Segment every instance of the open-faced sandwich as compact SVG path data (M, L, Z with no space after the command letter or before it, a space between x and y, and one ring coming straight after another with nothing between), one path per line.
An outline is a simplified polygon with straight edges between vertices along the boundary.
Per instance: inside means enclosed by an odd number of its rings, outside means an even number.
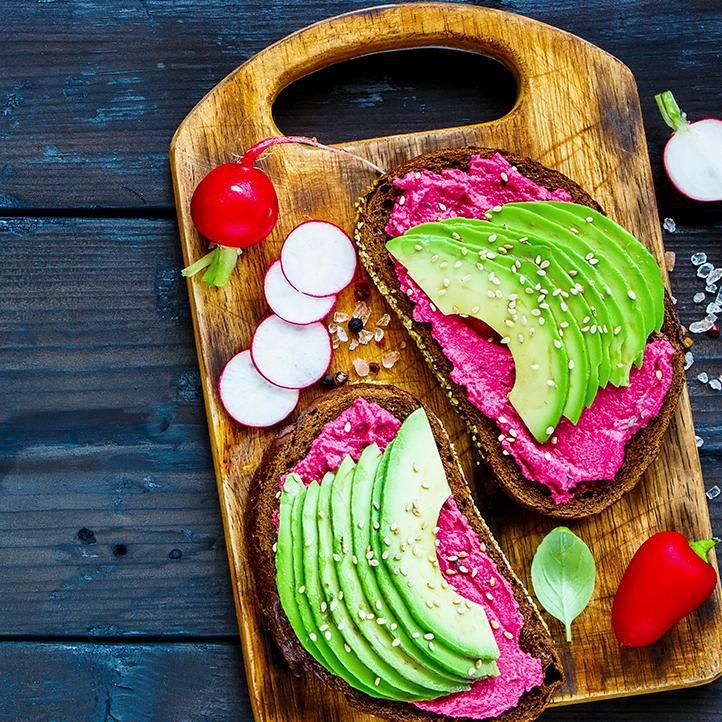
M535 720L562 679L560 663L545 625L476 509L450 441L439 421L407 393L387 385L359 384L329 393L304 412L295 424L282 431L267 452L254 479L247 540L258 557L254 567L260 604L268 626L287 663L299 674L314 674L364 711L393 720Z
M374 282L408 329L503 488L518 502L536 511L560 517L581 517L601 511L633 487L657 453L677 403L685 376L680 327L656 260L639 240L602 213L597 203L572 180L531 160L491 149L467 148L433 152L414 159L383 175L360 200L355 236L362 260Z

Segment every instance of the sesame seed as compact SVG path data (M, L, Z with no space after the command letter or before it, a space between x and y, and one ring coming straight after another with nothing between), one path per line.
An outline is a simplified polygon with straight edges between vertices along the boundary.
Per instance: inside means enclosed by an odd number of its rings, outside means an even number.
M500 343L505 345L510 343L511 340L510 337L506 336L505 337L501 339Z
M336 610L338 605L337 601L336 600L332 600L329 606L330 611L332 612Z
M376 621L377 621L377 624L382 625L382 626L387 624L387 620L386 619L382 617L378 617Z
M629 290L627 293L628 297L632 300L636 300L637 297L634 291L633 290Z
M493 243L497 240L497 234L493 233L488 236L488 242Z
M503 633L505 638L510 640L513 639L513 635L508 631L504 631L504 633Z
M569 370L573 370L575 367L575 363L573 359L570 359L568 363L568 366Z
M659 370L656 370L655 375L658 380L661 380L663 375L661 370L657 369Z
M472 676L475 674L476 670L477 669L473 666L468 669L467 676Z
M411 633L412 638L416 639L420 638L421 634L419 633L421 632L415 631Z
M508 181L508 176L506 172L502 171L500 174L500 179L502 183L506 184Z
M400 645L400 641L398 638L394 638L391 644L392 644L392 647L397 647Z
M302 585L298 588L298 593L300 594L304 594L305 592L305 587L306 586Z
M433 641L430 641L428 645L429 650L433 651L435 649L435 645L434 645Z
M490 624L492 628L492 629L497 630L501 627L500 626L499 622L495 620L491 620Z
M554 387L556 386L556 382L552 379L548 379L547 381L547 385L550 387Z
M460 573L464 574L468 574L469 571L467 567L463 565L459 565L458 569Z
M439 264L439 267L443 269L444 268L448 267L448 262L446 261L441 261L443 262Z
M550 461L551 459L551 453L547 451L547 452L544 453L544 456L545 460Z
M319 631L323 632L329 629L329 628L328 624L324 624L319 627Z
M338 595L338 599L343 601L344 595L342 590L339 590Z
M325 639L328 641L330 641L332 637L332 635L330 631L326 631L324 634Z
M457 241L461 240L461 236L456 232L452 232L451 235L452 239L457 240Z
M323 613L325 613L327 609L327 604L325 601L321 603L320 607L320 611Z
M551 435L553 433L554 429L554 427L552 426L550 426L546 428L546 433L547 435Z
M488 601L493 601L493 596L491 593L487 592L486 594L485 592L485 596Z
M312 642L316 642L317 640L317 635L313 632L309 634L309 638Z
M341 561L341 557L338 553L334 553L332 556L334 560L334 561L339 562Z
M379 686L381 681L380 677L376 677L374 680L374 684L375 686Z
M416 244L415 246L415 250L417 251L421 251L423 250L423 246L419 244Z

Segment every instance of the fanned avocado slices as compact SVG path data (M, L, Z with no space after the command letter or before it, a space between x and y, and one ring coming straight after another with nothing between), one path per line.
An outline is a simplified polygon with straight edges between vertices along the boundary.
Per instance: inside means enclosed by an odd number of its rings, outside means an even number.
M664 291L660 271L650 253L631 234L601 214L585 206L561 202L538 201L508 204L487 213L488 221L460 218L419 225L387 243L387 248L442 313L476 317L494 329L508 345L514 359L516 378L508 399L538 442L546 442L563 415L574 424L606 384L627 385L632 364L641 365L648 336L660 328L664 317Z
M453 649L478 661L478 665L498 659L499 651L483 607L460 596L445 580L438 564L434 529L444 502L452 495L427 416L420 408L408 416L402 425L391 447L383 481L379 528L376 532L380 538L387 540L388 556L382 562L391 573L391 580L418 624L428 631L429 647L433 650L437 638Z
M437 674L415 655L408 655L404 648L398 635L398 625L394 611L384 604L382 598L366 597L359 577L362 570L368 570L370 561L365 553L360 559L352 550L352 524L351 503L352 487L360 476L366 474L373 475L379 463L380 455L377 446L366 447L355 467L350 457L346 457L336 473L331 492L331 514L333 537L333 556L336 566L337 576L343 596L342 603L352 612L364 612L364 619L358 622L358 629L379 657L413 685L411 691L415 692L418 686L423 698L430 698L469 688L456 683L450 684L448 679ZM361 523L370 524L369 510Z
M405 632L407 637L425 657L429 665L462 682L474 677L490 676L496 674L495 665L484 665L479 668L475 667L475 660L450 648L442 641L438 640L433 650L429 648L428 641L424 636L429 631L423 629L414 618L391 580L391 573L384 564L369 564L367 568L373 575L364 578L373 591L368 598L377 599L375 588L380 591L382 600L396 612L398 623L398 630ZM354 548L359 559L363 559L373 551L372 561L384 561L384 554L388 554L385 538L380 538L376 526L380 526L380 503L389 455L393 441L384 452L373 479L362 478L362 483L354 487L352 498L355 516L361 518L364 513L370 514L371 524L358 527L358 523L354 527ZM470 676L469 671L473 665L474 673Z
M526 293L518 275L510 270L496 265L487 269L479 257L470 253L464 254L461 246L450 246L444 243L443 223L439 223L439 235L414 236L406 235L391 240L387 245L389 251L408 271L412 278L443 313L465 315L482 320L500 335L501 341L509 347L515 362L515 383L509 395L510 401L535 438L543 443L549 438L562 417L569 389L569 359L555 318L549 310L540 306L536 298ZM524 326L521 322L524 317L528 321Z

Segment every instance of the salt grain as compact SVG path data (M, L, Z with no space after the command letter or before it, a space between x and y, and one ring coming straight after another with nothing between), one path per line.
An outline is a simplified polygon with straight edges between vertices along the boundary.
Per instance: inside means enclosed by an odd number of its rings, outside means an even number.
M708 284L704 290L708 293L715 293L719 290L717 284Z
M715 485L708 490L707 489L706 495L709 500L713 500L720 496L720 494L722 491L718 485Z
M674 233L676 230L676 224L673 218L669 217L665 217L663 221L663 226L664 230L670 233Z
M718 267L713 270L706 278L707 284L716 284L722 277L722 267Z
M705 294L702 292L697 292L693 297L693 302L698 304L703 302L705 298Z
M701 437L697 436L695 436L696 447L699 448L703 447L704 441Z
M694 357L692 353L688 351L688 352L685 353L685 364L684 369L687 370L694 364Z
M709 330L712 326L714 322L711 321L707 318L702 319L702 320L694 322L689 325L689 331L693 333L704 333Z
M718 391L722 390L722 380L721 382L719 378L714 378L709 381L709 387L715 390Z
M348 341L348 334L344 328L342 327L338 327L336 334L339 341L339 342L344 343Z
M361 301L356 304L352 314L352 317L360 318L365 326L369 318L371 312L368 306L365 302Z
M391 369L398 361L400 357L400 353L397 351L391 351L383 354L381 361L383 367L387 369Z
M378 320L376 324L378 328L379 327L385 328L389 325L391 318L389 314L383 314Z
M374 337L374 333L371 332L365 329L364 329L359 332L358 336L358 340L360 344L365 345L369 343Z
M706 384L709 380L708 374L707 373L703 371L698 374L696 378L697 378L697 380L704 384Z
M374 332L374 339L377 343L382 341L384 337L385 333L383 328L381 328L377 327Z
M706 262L707 258L706 254L703 252L696 252L691 257L691 263L695 266L699 266Z
M333 321L338 324L347 322L349 319L349 314L342 312L335 312L333 317Z
M353 360L353 365L357 375L361 378L365 378L369 374L370 370L369 363L364 359L358 358Z
M714 266L710 263L704 263L697 268L697 277L705 279L714 271Z
M711 302L713 303L708 304L705 311L709 314L717 314L722 312L722 306L721 306L715 302Z

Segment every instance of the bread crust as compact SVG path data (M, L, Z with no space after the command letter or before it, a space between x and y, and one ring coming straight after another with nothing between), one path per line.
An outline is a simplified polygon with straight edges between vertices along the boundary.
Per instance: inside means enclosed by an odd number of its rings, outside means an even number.
M667 428L674 414L685 381L682 331L671 299L665 291L665 317L661 332L674 347L672 381L659 414L634 436L626 445L624 462L614 479L587 482L577 487L571 502L557 505L546 487L525 477L512 457L504 455L498 439L500 431L496 423L482 414L468 399L465 388L451 380L452 365L431 333L431 324L416 322L412 317L414 305L403 292L386 249L387 235L385 229L395 202L400 192L393 184L393 179L413 171L429 170L435 172L451 168L468 169L471 156L477 154L486 159L499 152L524 175L536 183L550 189L562 188L570 194L573 201L601 211L599 204L571 179L532 160L498 149L468 147L435 151L412 159L380 176L357 202L357 215L354 235L362 262L373 281L412 337L448 397L452 407L462 418L482 459L486 462L500 486L516 502L529 509L548 516L566 519L583 518L600 512L612 505L637 484L647 467L657 456Z
M283 657L295 674L313 674L325 684L343 694L353 706L363 711L391 720L407 722L473 722L470 718L449 717L424 711L410 704L376 700L356 690L318 664L303 648L292 629L282 608L276 587L274 544L277 538L277 529L272 519L279 504L277 496L281 477L307 455L312 443L324 425L334 419L359 397L378 404L402 421L422 404L413 396L393 386L373 383L358 383L327 393L307 408L294 424L283 429L267 450L252 482L252 493L246 525L246 534L252 557L257 560L253 567L258 605L262 612L265 624ZM429 418L454 498L503 576L509 581L525 620L520 639L521 648L541 660L545 674L545 684L524 694L516 707L493 719L502 722L527 722L537 718L563 680L561 661L547 627L521 582L515 574L476 508L453 447L440 421L427 410Z

